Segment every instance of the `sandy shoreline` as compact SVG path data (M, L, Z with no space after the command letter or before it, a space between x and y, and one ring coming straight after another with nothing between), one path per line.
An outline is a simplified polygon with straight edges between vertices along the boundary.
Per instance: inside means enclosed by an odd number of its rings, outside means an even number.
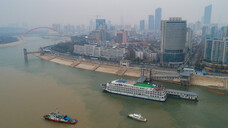
M18 41L5 44L0 44L0 48L7 47L9 47L19 45L25 43L25 41L21 39L18 40Z
M118 65L112 65L100 63L96 61L97 62L86 60L80 61L78 60L70 59L57 56L50 54L46 54L41 56L39 53L34 54L34 55L42 59L46 60L59 64L67 66L74 68L76 68L88 70L105 73L117 75L122 76L126 76L138 78L141 76L141 72L140 68L136 67L122 67ZM190 80L190 83L191 85L217 88L220 89L224 90L228 90L228 78L214 78L206 76L203 76L193 75ZM176 72L170 71L165 71L154 69L152 71L153 74L176 74ZM179 83L180 81L179 79L175 79L171 80L169 79L165 79L162 81L174 83Z

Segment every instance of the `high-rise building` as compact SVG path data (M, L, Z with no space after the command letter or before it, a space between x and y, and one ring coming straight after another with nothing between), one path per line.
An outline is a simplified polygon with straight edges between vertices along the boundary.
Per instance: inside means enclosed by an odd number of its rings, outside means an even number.
M150 30L154 30L154 16L153 15L149 15L148 20L148 29Z
M52 24L52 28L60 32L61 30L61 25L59 24Z
M187 52L192 53L192 44L193 30L191 28L187 28L186 42L186 46Z
M206 24L211 24L211 15L212 9L212 5L208 5L207 7L206 5L204 12L203 23Z
M160 30L161 26L161 12L162 12L161 8L157 8L155 11L155 30Z
M126 43L127 41L127 36L126 31L120 31L122 32L118 32L116 36L116 42L119 43Z
M226 37L228 37L228 25L226 28Z
M213 38L217 38L218 36L218 26L212 26L211 29L210 36L213 40Z
M204 59L207 60L211 60L211 56L212 44L213 40L211 38L207 38L205 41L204 54Z
M209 26L203 26L202 29L202 38L203 42L204 42L206 38L209 34Z
M161 63L163 63L174 64L174 65L183 63L184 61L185 55L184 50L185 52L186 34L187 26L185 21L178 17L173 17L175 18L169 18L171 19L162 21L162 26L161 24L162 29L160 30L162 30L161 35L162 33L161 44Z
M201 30L202 26L201 27L201 23L202 22L198 21L196 23L196 31L197 31Z
M126 31L121 32L123 33L123 39L122 43L127 43L127 35Z
M218 40L218 38L210 39L212 38L207 38L205 42L204 57L205 60L209 62L215 62L219 63L228 64L228 38L226 37L224 37L223 40Z
M90 30L94 30L95 28L95 22L92 20L90 20L89 24L89 28Z
M105 19L96 19L96 30L101 29L106 30L107 29L107 25L106 24Z
M220 40L224 38L222 37L226 37L226 26L221 27L218 31L217 34L218 39L220 39Z
M228 36L223 38L224 44L223 57L223 62L222 60L223 64L228 64Z
M145 30L145 20L140 20L140 29L141 31Z

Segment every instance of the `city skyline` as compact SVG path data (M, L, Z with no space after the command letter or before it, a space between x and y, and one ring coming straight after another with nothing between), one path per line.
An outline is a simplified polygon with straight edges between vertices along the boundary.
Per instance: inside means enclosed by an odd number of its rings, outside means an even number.
M226 12L227 9L225 5L226 1L224 0L217 1L211 0L207 0L199 1L195 0L189 1L173 0L172 2L167 0L163 1L149 1L145 0L141 1L120 0L112 1L107 1L99 0L95 2L90 0L80 1L79 0L75 1L71 0L65 1L44 0L36 1L21 0L20 2L13 0L9 1L3 0L0 5L1 9L0 14L2 16L2 20L0 22L0 26L8 25L10 23L26 23L33 26L42 26L49 25L54 23L79 25L82 24L89 24L90 19L95 19L98 17L104 19L110 20L114 24L121 24L121 17L125 19L123 24L129 24L133 25L138 23L141 19L147 19L148 15L155 14L155 9L160 8L162 9L162 20L166 20L170 17L181 17L189 22L188 23L192 22L201 21L204 14L204 8L212 3L213 8L211 21L214 23L226 24L228 18L221 12ZM96 5L96 7L93 6Z

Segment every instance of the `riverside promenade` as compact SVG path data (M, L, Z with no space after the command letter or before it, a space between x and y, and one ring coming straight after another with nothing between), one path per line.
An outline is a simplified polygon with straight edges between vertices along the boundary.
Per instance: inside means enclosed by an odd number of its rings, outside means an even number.
M105 73L117 75L122 76L126 76L139 78L141 75L141 68L139 67L125 67L119 65L121 64L113 64L90 60L80 60L72 58L69 58L61 56L57 56L53 54L49 54L47 53L43 55L41 55L38 53L34 53L33 55L45 60L59 64L67 66L74 68L76 68L88 70ZM192 75L190 79L190 83L191 85L208 87L213 88L215 88L223 90L228 90L228 78L226 77L206 76ZM157 69L153 69L151 74L177 74L177 72L173 71L169 71ZM180 83L180 79L163 79L161 80L157 79L160 81L172 83Z
M139 67L129 67L121 66L118 64L114 64L97 61L89 60L80 60L71 58L67 58L62 56L57 56L53 54L47 54L41 55L38 53L36 53L32 55L34 55L42 59L46 60L59 64L75 68L83 69L88 70L99 72L112 74L122 76L126 76L139 78L141 75L141 68ZM152 71L153 74L176 74L176 72L174 71L165 71L154 69Z

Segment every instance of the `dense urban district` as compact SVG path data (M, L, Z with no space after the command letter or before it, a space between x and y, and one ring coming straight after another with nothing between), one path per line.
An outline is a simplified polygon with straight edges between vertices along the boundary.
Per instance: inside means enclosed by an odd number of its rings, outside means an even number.
M162 9L158 7L155 11L155 15L149 15L147 20L140 20L139 25L130 26L126 24L122 21L121 25L115 25L105 19L99 18L90 21L88 26L82 25L75 26L71 25L52 24L52 30L57 31L59 36L70 37L67 41L64 41L57 44L42 48L40 48L44 59L45 54L49 60L53 59L53 56L71 60L73 67L77 67L80 64L73 61L91 63L89 67L83 69L97 70L102 64L119 66L119 69L113 74L124 75L130 70L122 68L125 67L138 67L139 75L127 75L138 77L142 75L142 70L150 71L150 70L157 72L157 74L174 74L170 76L161 76L155 78L170 79L167 81L179 81L181 84L211 86L226 89L228 88L227 82L228 64L228 25L212 23L211 22L212 5L205 7L203 19L194 23L189 23L180 17L171 17L166 20L161 20ZM57 36L56 32L51 34L48 36L43 36L43 38L54 38L51 36ZM187 82L182 82L181 78L187 78Z

